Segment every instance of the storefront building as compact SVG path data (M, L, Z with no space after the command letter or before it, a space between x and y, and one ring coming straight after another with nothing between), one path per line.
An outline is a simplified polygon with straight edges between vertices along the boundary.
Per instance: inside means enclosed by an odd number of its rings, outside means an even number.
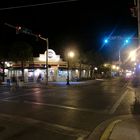
M44 54L40 54L39 57L34 57L32 62L26 62L26 64L24 64L24 81L27 82L39 82L37 81L45 82L46 78L46 51ZM51 49L49 49L48 52L48 81L66 81L67 75L67 62L62 60L60 57L60 55L56 55L56 53ZM18 79L20 78L22 74L20 61L16 63L12 62L6 62L5 71L6 78L4 80L9 79L14 76ZM70 76L70 80L74 80L80 76L79 65L80 64L76 64L75 66L70 68L69 72ZM89 78L90 76L90 70L88 66L86 65L82 65L81 70L81 77L84 78Z

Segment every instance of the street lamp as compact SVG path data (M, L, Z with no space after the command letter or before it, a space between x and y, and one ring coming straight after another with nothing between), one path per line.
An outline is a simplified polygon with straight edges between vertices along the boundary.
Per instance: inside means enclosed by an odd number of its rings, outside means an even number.
M70 85L69 80L69 63L70 59L74 57L74 55L75 55L73 51L70 51L70 53L69 51L67 55L68 61L67 74L67 81L66 85Z
M136 60L136 50L134 50L129 53L129 57L131 60L131 61L135 62Z

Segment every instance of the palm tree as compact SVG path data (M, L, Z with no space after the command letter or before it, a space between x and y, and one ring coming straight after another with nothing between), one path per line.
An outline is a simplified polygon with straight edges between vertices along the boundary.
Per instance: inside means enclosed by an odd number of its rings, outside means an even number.
M22 78L23 82L24 80L24 65L27 61L31 61L33 58L32 48L30 44L27 43L22 41L17 41L19 42L16 42L12 45L9 55L12 61L16 62L20 61L21 63Z

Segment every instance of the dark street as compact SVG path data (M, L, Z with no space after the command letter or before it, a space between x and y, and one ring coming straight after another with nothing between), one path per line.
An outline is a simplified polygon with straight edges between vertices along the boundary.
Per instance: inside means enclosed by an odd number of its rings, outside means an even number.
M17 140L25 139L30 137L33 139L39 139L41 135L41 140L49 139L47 140L64 139L68 140L71 139L82 139L89 135L99 124L106 120L115 116L122 115L127 115L132 114L132 105L134 101L134 93L132 88L125 82L118 79L114 79L110 80L96 80L88 82L84 84L65 86L45 87L36 87L18 88L14 91L12 91L6 87L0 87L0 120L2 129L0 135L1 136L6 139L14 140L19 139ZM12 130L7 132L6 129ZM10 133L10 136L8 133L8 136L6 132ZM34 135L31 134L34 132Z

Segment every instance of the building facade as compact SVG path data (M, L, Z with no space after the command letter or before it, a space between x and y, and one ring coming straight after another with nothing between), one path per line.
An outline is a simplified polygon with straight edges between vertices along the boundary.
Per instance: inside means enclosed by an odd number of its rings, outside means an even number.
M40 54L39 57L34 57L32 62L26 62L24 65L24 81L27 82L45 82L46 78L46 51L44 54ZM48 81L66 81L68 72L67 68L68 66L67 62L62 60L60 57L60 55L56 55L56 53L51 49L49 49L48 52ZM70 77L70 81L73 81L81 77L82 78L90 78L91 76L91 71L89 66L84 64L78 64L78 63L70 67L69 72ZM14 76L18 79L22 76L21 65L21 63L19 62L6 62L5 71L6 78L4 80L9 79Z

